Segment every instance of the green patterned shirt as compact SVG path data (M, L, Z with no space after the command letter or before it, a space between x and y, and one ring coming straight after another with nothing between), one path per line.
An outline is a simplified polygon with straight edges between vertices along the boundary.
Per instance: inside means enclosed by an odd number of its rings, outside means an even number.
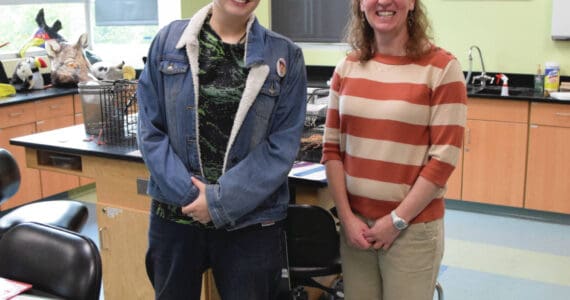
M200 47L199 58L199 105L198 109L199 117L199 142L204 176L210 183L215 183L222 174L223 162L233 123L245 85L248 71L244 66L245 45L241 43L235 44L225 44L210 26L208 17L199 34L199 43ZM204 225L183 214L180 207L166 204L153 200L151 209L156 215L174 222L210 228L214 227L212 223Z
M199 57L199 104L198 108L199 116L199 141L201 156L201 161L205 178L211 183L215 183L222 173L223 163L229 137L244 88L248 71L244 66L245 45L240 43L236 44L230 44L224 43L213 29L208 24L209 18L204 24L199 35L200 52Z

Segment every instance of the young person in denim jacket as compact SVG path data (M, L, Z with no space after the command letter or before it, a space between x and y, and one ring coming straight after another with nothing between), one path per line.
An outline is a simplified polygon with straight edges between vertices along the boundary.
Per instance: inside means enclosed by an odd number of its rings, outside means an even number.
M215 0L187 20L175 21L161 30L152 43L144 70L141 74L137 91L139 110L138 144L150 175L148 193L152 198L148 248L146 262L147 272L155 290L155 299L200 299L202 274L208 268L212 269L218 291L223 299L275 299L280 278L284 251L282 243L282 221L285 217L289 200L288 173L298 152L306 108L306 72L301 50L289 40L260 26L253 13L260 0Z

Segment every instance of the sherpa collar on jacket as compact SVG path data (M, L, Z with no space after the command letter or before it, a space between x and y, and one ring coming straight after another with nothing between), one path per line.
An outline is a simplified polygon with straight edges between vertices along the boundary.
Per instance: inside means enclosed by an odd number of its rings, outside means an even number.
M265 30L256 20L253 14L247 24L246 30L245 61L245 66L250 68L246 83L234 121L226 149L222 172L226 171L227 162L230 150L234 143L240 128L243 123L248 112L260 91L269 73L269 67L263 60L263 51L267 51L264 45L264 40ZM213 2L198 11L191 19L188 25L182 34L176 46L177 50L185 47L191 68L194 91L194 95L199 95L199 85L197 73L199 75L199 47L198 36L203 25L213 6ZM199 136L198 125L198 118L196 118L196 136ZM196 105L198 105L198 97L196 97ZM198 155L201 157L201 150Z

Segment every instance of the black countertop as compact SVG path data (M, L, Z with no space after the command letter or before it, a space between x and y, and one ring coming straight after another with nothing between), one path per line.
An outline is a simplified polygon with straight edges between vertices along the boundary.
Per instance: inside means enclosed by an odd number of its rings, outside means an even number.
M28 92L18 92L15 96L1 97L0 100L0 107L10 105L38 100L60 96L68 95L73 94L78 94L78 88L69 88L51 87L41 90L32 90Z
M570 101L558 100L550 97L546 97L542 94L535 94L533 89L534 81L534 75L528 74L505 73L509 78L509 96L501 96L501 86L487 84L487 88L483 91L477 93L473 92L473 88L470 84L467 89L467 96L475 98L484 98L506 100L515 100L552 103L570 104ZM308 86L315 88L328 88L327 82L334 72L334 67L326 66L307 66L307 70ZM570 81L570 77L566 76L562 76L560 81ZM487 72L492 78L497 72ZM474 75L480 75L479 71L472 74Z
M103 145L99 145L96 139L92 139L85 133L85 129L83 125L77 125L73 126L14 138L10 139L10 144L14 145L42 151L50 151L70 155L93 156L97 157L144 163L140 153L135 146ZM323 187L327 186L327 182L322 180L305 179L297 176L290 176L289 181L293 184L289 187L293 190L295 189L295 184L301 184L307 186Z
M77 125L73 126L14 138L10 139L10 144L29 148L37 150L50 151L72 155L84 155L144 163L140 153L135 146L105 145L99 145L96 139L92 139L85 133L85 129L83 125ZM323 181L290 177L291 183L301 183L305 185L313 185L319 187L323 187L327 185L326 181Z
M99 145L96 138L89 137L85 132L85 128L83 124L20 137L12 138L9 144L22 146L38 150L44 150L76 155L89 155L99 157L116 159L130 161L143 162L142 157L140 153L135 146L107 145L108 144Z
M509 87L509 96L501 96L501 86L491 85L493 86L486 86L482 91L474 92L478 87L468 86L467 94L469 98L488 98L506 100L518 100L534 102L556 103L565 104L570 104L570 101L559 100L554 98L544 96L543 94L536 94L532 88L524 87Z

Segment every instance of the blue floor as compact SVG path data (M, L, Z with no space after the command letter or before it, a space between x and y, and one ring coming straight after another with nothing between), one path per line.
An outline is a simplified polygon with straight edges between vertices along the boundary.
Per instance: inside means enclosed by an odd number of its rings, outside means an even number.
M443 287L445 299L450 300L566 300L570 300L570 215L558 215L553 218L548 216L540 220L502 215L495 215L497 209L487 206L490 213L478 212L462 209L447 209L445 219L445 252L438 280ZM89 218L81 233L90 237L98 244L99 240L96 219L96 209L94 204L87 202L89 210Z
M449 209L446 211L445 228L446 244L444 257L439 279L444 289L445 299L478 300L486 299L515 300L533 300L537 299L560 300L570 300L570 226L548 222L505 216L500 216Z

